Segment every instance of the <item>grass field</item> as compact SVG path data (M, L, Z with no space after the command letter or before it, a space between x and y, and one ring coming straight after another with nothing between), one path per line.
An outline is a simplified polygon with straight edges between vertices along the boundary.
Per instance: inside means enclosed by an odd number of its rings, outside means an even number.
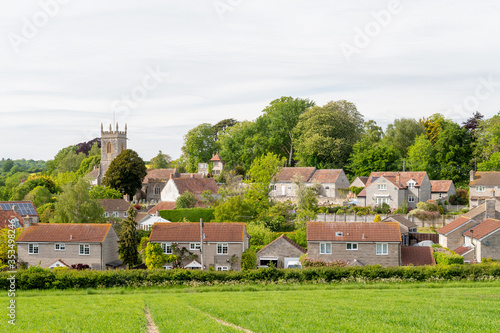
M70 291L31 291L21 292L16 296L17 310L17 322L15 326L9 325L5 315L1 316L0 331L25 332L146 332L147 321L145 315L146 306L160 332L238 332L237 328L225 326L216 319L239 326L254 332L497 332L500 325L500 281L488 282L454 282L381 284L352 284L248 286L227 286L194 288L148 289L113 289ZM3 310L8 303L9 298L3 295L0 299Z

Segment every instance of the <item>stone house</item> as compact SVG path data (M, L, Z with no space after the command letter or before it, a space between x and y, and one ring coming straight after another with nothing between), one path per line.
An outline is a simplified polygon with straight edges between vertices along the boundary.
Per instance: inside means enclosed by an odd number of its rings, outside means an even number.
M500 220L493 219L489 219L485 220L478 225L464 232L464 246L473 248L474 259L479 262L486 258L490 258L496 260L500 260Z
M439 234L439 243L440 245L453 251L464 244L463 233L468 230L478 225L480 223L466 216L461 216L443 227L435 231Z
M31 223L39 223L39 217L38 213L36 209L31 201L0 201L0 211L14 211L18 213L23 217L25 223L28 225Z
M153 225L149 241L161 244L163 250L165 254L174 254L174 242L179 249L185 248L192 254L191 258L183 260L181 264L184 268L195 269L207 269L212 266L218 271L241 270L241 257L244 251L248 249L250 236L246 233L246 227L245 223L199 223L181 222L183 223L156 223ZM164 267L167 269L173 268L172 263L165 263ZM201 238L203 234L203 241Z
M382 222L394 222L398 223L400 227L400 231L402 239L402 246L409 246L410 244L410 233L416 233L417 231L417 226L416 224L405 217L401 215L392 215L383 219Z
M207 177L210 175L214 177L215 177L219 176L222 172L224 167L224 163L216 152L212 157L209 162L203 163L198 163L198 173L204 175L202 176ZM212 165L211 172L210 170L210 162Z
M292 268L300 267L300 263L299 259L301 255L305 254L306 250L283 234L282 235L267 245L257 252L257 265L260 267L268 267L271 262L276 268L287 268L294 267Z
M473 263L475 258L473 257L475 256L474 247L471 245L463 245L453 250L453 251L464 258L464 263Z
M356 177L352 183L351 182L350 187L365 187L367 183L369 177L361 176L360 177Z
M448 200L451 196L456 194L456 189L452 180L431 180L431 199L438 201L440 200L444 202L444 201Z
M396 209L402 207L406 202L410 208L416 208L418 202L424 201L425 202L431 198L431 184L428 176L426 172L372 172L367 182L366 186L357 196L359 206L378 206L384 204L388 204L391 209Z
M179 196L186 192L192 192L201 202L202 196L203 191L211 191L214 196L218 198L218 191L219 187L213 178L171 178L163 189L161 193L161 201L175 202Z
M137 200L144 200L149 203L157 203L161 201L161 192L165 187L170 178L178 178L180 175L176 169L148 169L147 173L142 182L142 186L141 190L136 193L135 198Z
M479 206L484 203L484 201L490 197L493 198L497 198L495 192L497 192L499 188L500 184L500 172L493 171L489 172L479 172L471 170L470 172L469 193L469 206L471 209L475 207Z
M18 247L18 255L19 263L25 263L29 266L39 265L43 268L52 268L64 264L68 266L75 264L86 264L95 270L105 270L107 267L115 265L119 260L118 255L118 236L111 224L47 224L34 224L29 227L24 229L17 241Z
M339 259L350 262L356 262L363 265L399 266L401 263L401 237L399 224L394 222L381 223L351 222L307 222L307 231L308 258L313 259L332 262Z
M349 188L350 184L343 170L341 169L317 169L314 167L283 167L280 172L275 175L274 182L271 186L270 196L277 201L296 200L297 194L297 190L294 181L299 181L304 182L306 186L312 186L319 183L319 187L318 204L325 204L340 203L342 200L341 190Z
M116 219L126 219L128 216L128 212L127 212L130 207L131 203L123 199L98 199L98 201L105 210L104 215L110 221L116 221Z

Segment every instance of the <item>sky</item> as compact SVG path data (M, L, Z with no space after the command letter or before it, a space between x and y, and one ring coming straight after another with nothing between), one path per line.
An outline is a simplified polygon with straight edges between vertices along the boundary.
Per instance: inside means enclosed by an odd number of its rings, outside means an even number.
M50 160L62 148L100 136L100 126L118 122L121 130L127 124L130 149L135 149L144 160L152 159L160 150L175 159L180 157L184 134L204 122L214 124L223 119L254 120L271 101L282 96L309 98L321 106L330 101L345 99L356 104L358 111L384 128L395 119L406 117L418 119L438 113L461 123L478 111L488 118L500 112L500 3L496 1L434 0L347 1L247 0L136 1L122 0L93 1L63 0L14 1L0 0L0 158Z

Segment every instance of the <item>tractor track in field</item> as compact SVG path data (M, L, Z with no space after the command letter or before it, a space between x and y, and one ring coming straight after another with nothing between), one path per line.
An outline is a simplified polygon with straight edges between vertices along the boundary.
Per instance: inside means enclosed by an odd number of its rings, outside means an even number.
M254 332L250 330L240 326L227 322L223 321L223 320L213 316L197 308L187 305L187 307L200 312L205 315L219 323L226 326L231 327L244 332L249 333L254 333Z

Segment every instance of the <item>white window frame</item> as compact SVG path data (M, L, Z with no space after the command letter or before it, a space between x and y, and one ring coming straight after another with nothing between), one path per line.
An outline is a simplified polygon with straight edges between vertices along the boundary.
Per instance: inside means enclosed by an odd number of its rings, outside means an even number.
M114 211L113 213L113 217L119 217L119 212L118 211Z
M413 181L411 181L407 184L409 189L410 187L411 189L415 188L416 183Z
M123 215L124 215L125 218L128 217L128 213L126 210Z
M217 243L217 255L228 255L228 243Z
M164 254L173 254L172 243L170 242L163 242L161 243L161 247L162 249Z
M376 255L388 255L388 243L376 243Z
M54 246L54 250L57 251L64 251L66 250L65 243L55 243Z
M216 269L218 271L229 271L229 267L227 266L217 266Z
M415 202L415 196L411 195L409 196L408 197L408 202Z
M376 200L376 205L378 206L382 206L384 203L389 204L389 198L387 197L377 197Z
M335 236L339 237L343 237L343 232L335 232Z
M201 247L201 243L199 242L192 242L194 243L190 243L190 250L195 251L199 251Z
M387 190L387 184L383 183L385 184L379 184L378 183L377 188L379 191L386 190Z
M90 255L90 244L79 244L79 255Z
M358 243L346 243L346 250L351 251L357 251L358 249Z
M29 243L28 246L28 253L31 254L39 254L39 247L38 243Z
M320 254L332 254L332 243L329 243L324 242L320 243Z
M172 265L171 265L164 266L164 269L167 270L172 270L173 268L173 266Z
M104 212L104 217L109 217L109 213L108 212Z
M486 187L482 185L478 185L477 187L476 185L476 192L485 192L486 188Z

